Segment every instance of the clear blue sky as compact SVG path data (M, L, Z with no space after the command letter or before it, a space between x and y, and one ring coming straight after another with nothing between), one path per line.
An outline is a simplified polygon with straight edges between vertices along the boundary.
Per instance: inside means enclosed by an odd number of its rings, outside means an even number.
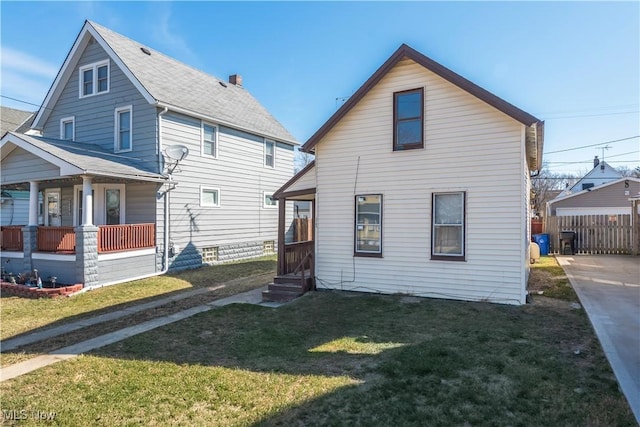
M640 2L405 2L279 2L13 2L1 1L2 105L33 111L38 107L6 99L10 97L40 105L84 22L87 18L220 78L236 73L243 75L244 86L303 143L336 111L337 99L351 95L403 42L520 108L546 121L545 158L554 172L585 172L591 169L593 156L603 154L601 149L590 147L558 153L554 152L640 135ZM610 143L604 158L614 166L640 167L640 138Z

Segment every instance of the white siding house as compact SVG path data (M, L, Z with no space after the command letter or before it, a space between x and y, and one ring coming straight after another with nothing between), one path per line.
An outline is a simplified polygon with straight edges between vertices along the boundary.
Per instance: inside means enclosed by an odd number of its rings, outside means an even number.
M529 254L529 172L539 169L541 162L543 123L445 68L404 44L318 131L301 149L315 154L315 163L280 189L276 196L285 199L308 198L311 192L315 201L315 275L317 288L403 294L430 297L516 304L525 303Z

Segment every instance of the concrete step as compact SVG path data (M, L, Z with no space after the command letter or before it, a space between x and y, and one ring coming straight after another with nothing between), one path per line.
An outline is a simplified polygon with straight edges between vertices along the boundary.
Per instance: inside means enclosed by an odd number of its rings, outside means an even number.
M265 302L287 302L291 301L304 294L304 292L295 291L297 292L285 291L280 290L278 291L267 290L262 292L262 300Z

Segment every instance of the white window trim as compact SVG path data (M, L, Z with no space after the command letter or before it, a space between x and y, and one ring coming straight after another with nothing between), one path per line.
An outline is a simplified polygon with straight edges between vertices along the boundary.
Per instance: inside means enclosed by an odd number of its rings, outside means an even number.
M60 122L60 138L61 140L65 140L64 136L64 128L65 124L71 122L73 127L71 140L75 142L75 116L69 116L71 117L66 117L61 119Z
M270 192L264 191L263 194L263 207L267 209L276 209L278 205L278 200L275 200L275 204L271 205L269 205L266 203L266 199L267 195L271 196L272 200L273 199L272 195L273 197L274 192Z
M274 169L275 169L276 165L276 149L277 145L275 141L267 139L264 140L263 157L263 163L265 168ZM269 165L267 165L267 147L269 144L273 144L273 166Z
M93 212L93 224L97 226L106 224L106 189L116 189L120 190L120 224L126 224L126 184L92 184L93 196L93 203L94 207ZM83 187L82 185L75 185L74 188L73 213L73 224L76 226L80 225L82 219L78 217L78 211L80 198L79 194Z
M116 153L131 152L133 149L133 108L132 104L127 106L119 107L115 109L114 116L114 152ZM121 113L127 111L131 114L129 114L129 119L130 147L127 149L120 149L120 145L119 118Z
M201 145L201 156L217 159L218 157L219 133L218 126L207 122L201 121L201 133L200 137ZM204 142L205 144L204 135L204 125L209 126L214 128L215 142L214 147L214 151L213 155L206 154L204 150Z
M85 98L101 94L109 93L110 89L110 63L109 59L105 60L83 66L79 68L79 98ZM98 68L107 65L107 90L100 92L97 91L98 83ZM84 85L83 76L84 71L89 69L93 69L93 75L92 84L93 90L91 94L84 95L83 92Z
M221 193L219 188L213 187L204 186L200 186L200 207L209 208L219 208L221 205ZM203 200L203 192L208 190L209 191L216 191L218 195L218 203L216 204L205 204Z

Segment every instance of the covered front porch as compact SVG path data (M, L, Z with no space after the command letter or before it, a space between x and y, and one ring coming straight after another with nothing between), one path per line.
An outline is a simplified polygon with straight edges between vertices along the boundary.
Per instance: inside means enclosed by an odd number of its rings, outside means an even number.
M316 186L308 186L311 182L315 184L315 176L312 172L315 164L311 163L297 174L274 194L273 198L278 200L279 213L278 218L278 247L277 276L274 280L274 283L269 285L269 289L263 293L263 299L269 301L286 301L301 295L306 292L315 289L315 200ZM289 202L308 202L310 206L306 218L301 218L297 208L292 228L292 241L287 241L287 209L291 206Z
M98 287L146 276L164 270L158 244L163 235L158 229L158 207L162 213L163 200L162 186L166 177L95 156L95 151L79 157L78 151L82 151L82 144L75 143L75 152L51 157L52 152L65 151L67 141L36 139L23 135L9 133L2 139L2 189L29 193L28 215L16 215L29 221L25 224L5 224L0 229L0 246L2 250L2 271L4 279L22 275L39 276L44 282L53 277L60 284L82 284L86 288ZM36 171L47 171L41 174Z

